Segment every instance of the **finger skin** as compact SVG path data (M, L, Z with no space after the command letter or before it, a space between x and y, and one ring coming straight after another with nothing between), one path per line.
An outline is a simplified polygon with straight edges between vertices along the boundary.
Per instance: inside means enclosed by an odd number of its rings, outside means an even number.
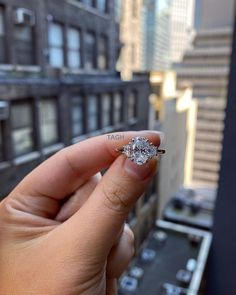
M134 253L134 235L128 224L125 224L122 234L118 243L111 251L108 258L107 265L107 276L106 291L106 295L116 295L117 293L117 281L121 275L125 270L133 257Z
M118 290L117 289L117 279L107 279L106 286L106 295L117 295Z
M113 246L126 219L130 210L134 204L143 193L148 186L152 178L156 171L157 163L154 159L148 163L146 167L139 167L121 155L119 158L117 158L105 174L93 192L88 200L81 209L55 231L55 235L61 236L61 231L63 231L65 235L65 240L72 241L69 243L75 247L80 247L85 253L96 256L97 260L105 259ZM128 160L128 165L135 165L135 169L142 170L147 169L148 175L143 179L138 178L136 175L129 172L125 169L127 162ZM84 224L76 232L75 230L80 224ZM83 239L80 237L87 237L87 239ZM92 245L96 244L96 248Z
M64 149L43 163L28 175L12 192L3 202L9 203L14 209L15 205L17 210L46 218L54 219L57 215L60 209L62 202L72 194L90 178L97 173L111 165L114 160L118 158L120 154L115 150L129 142L132 137L137 136L144 136L150 139L155 145L159 146L160 142L160 137L159 133L148 131L142 131L138 132L130 132L118 133L123 136L121 140L108 140L107 134L89 139Z
M68 219L81 208L88 199L91 194L101 179L102 177L100 173L98 173L92 177L73 194L61 208L55 219L56 220L62 222L63 222Z
M126 224L124 228L123 232L118 243L115 247L113 247L109 255L107 265L107 277L112 278L119 278L125 270L130 262L134 255L135 250L134 249L134 235L132 231L128 225Z
M126 242L126 246L120 246L125 237L121 234L121 241L116 243L130 209L146 189L156 170L156 160L151 161L146 165L139 167L122 155L117 154L114 148L127 143L131 137L139 135L141 133L129 133L123 141L109 142L103 138L87 141L66 149L44 163L27 177L21 183L0 205L0 293L16 295L39 295L43 294L56 295L62 293L66 295L91 295L98 294L104 295L107 290L107 295L116 294L116 279L109 277L119 275L125 261L121 261L119 273L114 271L112 264L108 259L113 256L114 261L125 254L123 248L127 249L126 262L131 255L132 249L131 242ZM103 168L110 167L82 206L66 220L72 211L60 222L54 219L65 199L80 188L90 178ZM160 140L157 134L141 134L147 137L157 146ZM110 269L106 269L107 265Z
M139 132L129 132L117 133L121 136L121 140L109 140L107 135L103 135L86 140L66 148L56 154L42 164L24 179L18 187L19 190L34 196L42 195L58 199L62 199L75 191L79 186L90 178L90 177L103 169L108 167L120 154L115 150L121 147L129 142L134 136L147 136L155 145L159 146L160 142L160 137L157 132L147 131L141 131Z

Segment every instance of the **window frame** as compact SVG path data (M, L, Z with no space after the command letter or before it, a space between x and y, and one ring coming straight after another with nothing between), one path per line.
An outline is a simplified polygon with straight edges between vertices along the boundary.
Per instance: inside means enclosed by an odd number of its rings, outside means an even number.
M134 120L138 118L138 91L134 89L135 90L131 90L128 94L127 102L128 120ZM133 116L130 116L130 95L133 95L134 99L133 108L132 113L133 111Z
M109 40L107 36L103 34L101 34L100 36L99 34L98 41L97 49L98 47L97 58L97 68L102 71L108 70L108 61L109 63L108 59L109 53L108 55L109 51ZM99 59L101 55L102 52L103 54L103 55L105 59L105 65L104 67L100 67L99 60ZM100 51L101 47L99 45L101 41L102 39L104 42L104 52L103 52Z
M122 91L118 90L113 93L113 107L112 111L113 119L113 123L114 125L123 123L124 121L124 93ZM120 103L119 115L119 119L117 122L115 119L115 113L116 109L115 102L115 98L116 94L119 94L120 96L120 101L121 105Z
M16 158L21 157L36 151L37 147L36 146L36 141L35 134L36 131L34 115L35 112L34 107L34 100L31 98L23 98L25 99L20 99L12 100L10 106L10 114L11 134L11 140L12 144L13 158ZM25 103L28 104L30 109L30 113L31 127L32 132L31 137L32 143L32 147L29 151L22 153L17 154L15 148L14 143L14 139L13 135L14 131L19 129L21 128L13 128L12 119L12 112L14 105L18 105L23 104Z
M88 31L90 30L86 31L85 32L84 37L83 39L85 51L84 58L84 69L88 71L93 71L91 70L97 69L97 57L96 40L96 33L93 31ZM87 49L88 44L86 38L88 35L93 36L94 43L93 46L92 66L90 67L87 66L87 52L89 52L88 47Z
M6 10L4 5L0 5L0 13L2 10L2 19L3 29L3 33L2 37L0 34L0 38L1 37L3 41L4 57L4 62L2 63L0 61L0 64L4 64L8 64L8 55L7 46L6 31L7 27L6 29Z
M39 133L41 144L43 149L61 143L60 123L60 112L59 107L58 98L54 96L42 96L44 97L40 97L39 104ZM57 117L56 122L56 123L57 141L51 143L45 144L43 140L42 129L41 130L43 123L42 125L41 118L41 103L47 100L53 101L55 102L55 106L56 116Z
M6 161L6 156L4 144L4 121L2 120L0 120L0 164Z
M102 128L106 128L112 126L113 122L112 113L113 115L113 98L112 93L108 92L105 92L100 94L101 102L101 122ZM103 96L105 96L106 95L109 99L109 111L105 113L108 113L108 125L106 125L105 126L104 121L105 115L104 117L105 112L104 107L104 100Z
M65 67L66 63L66 59L65 44L67 44L66 40L65 39L65 27L64 23L61 22L57 20L53 20L53 21L48 22L48 41L47 39L48 45L48 65L53 68L59 69ZM50 37L50 32L49 34L50 26L53 25L53 24L61 27L62 41L62 42L61 46L56 46L54 45L52 46L49 39ZM51 49L61 49L62 51L62 65L52 65L50 59L50 53Z
M67 63L67 67L71 69L81 69L82 67L82 33L80 28L73 26L68 26L66 29L66 47ZM79 35L79 45L77 50L69 47L69 31L70 29L75 30ZM71 52L77 52L79 56L79 66L77 67L73 67L69 65L69 53Z
M91 0L92 4L92 5L86 3L86 0L81 0L83 1L79 1L81 2L87 7L92 8L96 8L96 0Z
M108 12L108 0L104 0L105 4L104 8L106 9L102 10L101 10L98 3L99 3L99 0L96 0L96 6L97 10L101 13L107 14Z
M70 121L71 127L71 139L76 138L85 134L85 102L85 97L81 94L77 94L79 95L75 95L70 98L70 106L71 122ZM81 119L82 129L81 127L82 132L80 134L74 135L73 128L74 124L73 117L73 99L75 99L76 98L81 98L81 113L82 117Z
M86 129L86 133L89 133L94 132L100 129L99 114L100 113L99 110L99 95L95 93L90 93L92 94L87 94L86 99L86 116L87 120ZM96 117L96 125L97 125L95 129L90 129L90 124L89 126L90 120L89 103L91 97L95 97L96 99L96 110L97 108Z
M37 48L36 43L35 33L36 29L34 24L33 26L27 25L17 24L13 24L13 34L14 46L15 54L16 64L22 66L33 66L37 65L37 56L36 52ZM19 41L27 44L30 43L31 48L30 52L32 53L31 58L32 62L30 63L25 63L19 62L19 58L18 53L19 55L19 50L17 46L17 42L19 42ZM26 28L25 27L29 29L31 38L30 37L30 42L25 40L16 38L16 29L19 28L24 28L22 27ZM25 55L26 50L20 50L21 54L23 51Z

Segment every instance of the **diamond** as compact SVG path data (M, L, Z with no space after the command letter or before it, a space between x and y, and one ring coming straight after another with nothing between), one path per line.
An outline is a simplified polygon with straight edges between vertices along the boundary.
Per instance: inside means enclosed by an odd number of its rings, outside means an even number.
M157 147L156 147L151 143L150 143L148 139L140 137L137 137L133 139L132 140L128 145L124 146L123 153L130 159L135 163L138 165L142 165L146 163L148 160L157 155Z

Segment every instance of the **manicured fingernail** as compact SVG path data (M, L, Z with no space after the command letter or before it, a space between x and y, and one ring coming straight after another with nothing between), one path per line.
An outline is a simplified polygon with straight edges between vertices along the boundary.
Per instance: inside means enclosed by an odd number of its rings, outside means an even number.
M154 130L145 130L142 132L148 133L155 134L159 136L160 138L160 144L163 143L164 138L165 136L163 132Z
M144 180L153 174L154 171L156 166L156 160L152 160L143 165L138 165L132 162L131 160L127 159L126 159L124 164L124 168L125 170L130 176L139 180Z

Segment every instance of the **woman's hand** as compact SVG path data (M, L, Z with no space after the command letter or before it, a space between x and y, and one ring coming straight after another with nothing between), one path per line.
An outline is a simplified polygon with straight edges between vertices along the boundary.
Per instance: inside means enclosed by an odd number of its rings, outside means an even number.
M122 140L108 140L107 135L92 138L64 149L43 163L26 177L0 204L0 294L5 295L88 295L111 295L116 294L116 281L127 266L134 252L132 231L124 223L132 207L145 190L156 170L156 160L152 160L147 164L141 167L134 164L124 156L117 153L116 148L128 143L133 136L146 136L156 145L160 145L160 136L155 132L145 132L125 132ZM101 170L110 167L102 178L100 174Z

